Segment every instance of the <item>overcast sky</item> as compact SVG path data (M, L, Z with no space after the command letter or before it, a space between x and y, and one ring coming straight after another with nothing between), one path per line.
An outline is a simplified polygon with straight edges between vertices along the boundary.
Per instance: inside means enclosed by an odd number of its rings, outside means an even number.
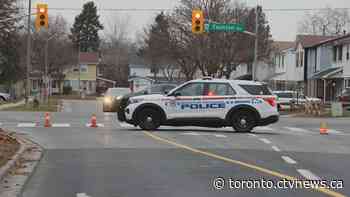
M297 33L297 23L302 19L305 12L291 11L289 12L281 11L266 12L272 29L272 33L274 40L284 41L288 41L294 40ZM241 0L241 2L245 2L249 6L255 6L257 2L265 8L270 9L313 8L323 8L327 6L330 6L334 8L350 8L350 0ZM117 15L129 19L130 23L132 24L129 29L129 34L133 39L136 32L142 31L143 27L147 24L152 22L153 18L156 14L155 12L118 12L102 11L98 13L101 17L102 21L108 29L108 23ZM94 0L99 8L173 8L178 2L178 0ZM81 8L84 3L89 0L42 0L39 2L45 2L49 4L49 7L56 8ZM65 16L68 22L73 23L75 14L76 15L80 13L76 11L51 11L51 13ZM40 1L33 0L33 6ZM22 0L26 2L28 0Z

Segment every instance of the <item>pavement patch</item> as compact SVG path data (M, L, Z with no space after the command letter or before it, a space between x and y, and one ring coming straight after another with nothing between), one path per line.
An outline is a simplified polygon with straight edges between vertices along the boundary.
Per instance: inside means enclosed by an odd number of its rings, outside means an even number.
M227 162L233 164L241 166L269 175L283 179L294 181L298 180L297 178L272 170L268 169L252 164L251 164L237 160L235 160L225 157L209 152L200 150L186 145L180 144L174 141L160 137L159 136L146 131L143 131L144 134L149 137L157 141L172 145L176 147L184 149L191 152L209 157ZM315 187L317 188L311 188L311 189L329 195L327 196L340 197L344 197L346 196L342 194L328 189Z

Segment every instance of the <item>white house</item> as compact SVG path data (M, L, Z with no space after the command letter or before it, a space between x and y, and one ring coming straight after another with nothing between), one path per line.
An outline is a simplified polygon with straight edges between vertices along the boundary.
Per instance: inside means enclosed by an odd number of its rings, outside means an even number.
M271 83L274 89L279 90L286 90L303 91L304 71L302 53L298 52L295 46L295 42L288 42L282 41L284 42L274 42L273 62L272 63L274 67L274 75L271 79Z
M308 95L309 95L321 98L325 101L334 101L339 94L346 88L350 88L350 42L350 33L345 35L336 37L329 38L321 42L315 44L306 48L307 79L308 89Z

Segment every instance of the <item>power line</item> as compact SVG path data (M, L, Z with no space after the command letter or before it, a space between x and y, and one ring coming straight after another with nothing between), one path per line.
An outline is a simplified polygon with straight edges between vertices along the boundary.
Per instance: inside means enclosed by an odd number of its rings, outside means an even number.
M175 9L169 8L101 8L97 10L99 11L114 12L148 12L167 11L171 11ZM320 11L329 9L330 8L267 8L263 9L263 11L270 12L297 12L316 11ZM81 11L82 9L83 8L79 8L59 7L49 7L49 10L60 11ZM350 10L350 8L332 8L330 9L336 10ZM27 9L22 7L20 9ZM35 10L35 8L32 9Z

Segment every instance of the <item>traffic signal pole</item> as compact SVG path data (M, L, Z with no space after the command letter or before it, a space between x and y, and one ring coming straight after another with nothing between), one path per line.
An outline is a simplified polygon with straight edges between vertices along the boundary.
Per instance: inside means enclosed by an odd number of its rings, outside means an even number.
M255 28L255 39L254 56L254 61L252 67L252 80L255 81L256 79L256 69L258 62L258 31L259 21L258 23L259 18L258 15L259 17L258 5L256 8L256 16L255 23L256 21Z
M26 67L26 83L25 94L26 100L25 98L26 104L28 104L28 100L30 93L30 80L31 56L31 20L31 0L29 0L28 11L27 35L27 50Z

